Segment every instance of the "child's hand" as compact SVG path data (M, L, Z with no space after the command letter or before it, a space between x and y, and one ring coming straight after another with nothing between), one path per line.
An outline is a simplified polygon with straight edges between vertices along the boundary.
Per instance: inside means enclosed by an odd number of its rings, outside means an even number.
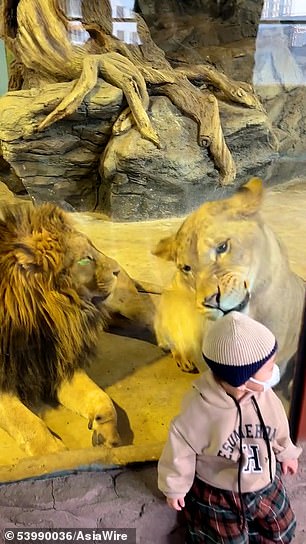
M182 509L185 505L184 497L180 497L182 498L177 498L175 499L171 498L167 498L167 504L173 509L179 511L183 510Z
M284 474L290 474L292 475L297 473L298 469L298 459L290 459L282 462L281 461L283 475Z

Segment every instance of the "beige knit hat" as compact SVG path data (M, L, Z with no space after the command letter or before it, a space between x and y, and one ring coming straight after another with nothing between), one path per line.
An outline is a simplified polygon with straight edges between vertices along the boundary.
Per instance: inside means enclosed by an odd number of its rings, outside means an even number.
M233 386L237 387L244 383L252 376L270 359L277 349L277 343L275 338L271 331L263 325L246 315L236 311L232 311L214 322L204 339L202 349L205 360L207 364L216 376Z

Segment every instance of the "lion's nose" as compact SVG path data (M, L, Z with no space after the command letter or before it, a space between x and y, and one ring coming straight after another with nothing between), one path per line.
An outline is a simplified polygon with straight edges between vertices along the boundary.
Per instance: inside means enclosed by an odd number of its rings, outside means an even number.
M211 295L205 297L202 304L207 307L218 308L220 303L220 291L219 286L217 290L217 291Z

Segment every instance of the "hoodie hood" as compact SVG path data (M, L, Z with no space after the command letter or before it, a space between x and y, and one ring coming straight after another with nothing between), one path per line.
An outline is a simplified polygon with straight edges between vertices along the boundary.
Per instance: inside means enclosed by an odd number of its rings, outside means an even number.
M215 379L211 370L209 369L203 373L200 378L199 378L193 382L193 387L207 403L222 409L232 409L237 410L235 403L232 398ZM258 399L263 393L260 392L256 393L247 392L239 401L239 405L247 404L252 402L251 397L255 395Z

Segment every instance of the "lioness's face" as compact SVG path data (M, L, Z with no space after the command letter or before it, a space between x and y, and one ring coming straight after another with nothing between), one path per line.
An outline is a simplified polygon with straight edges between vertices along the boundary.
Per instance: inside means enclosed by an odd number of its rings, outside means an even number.
M95 304L104 300L114 291L117 281L117 277L120 271L118 263L114 260L100 252L85 235L76 231L69 238L70 245L67 257L67 263L72 281L74 287L80 296L92 300Z
M255 222L231 221L210 213L208 203L204 221L201 217L198 222L193 223L194 232L190 235L188 221L184 224L184 228L179 231L176 241L176 264L181 280L187 284L194 291L198 310L203 313L209 313L211 318L216 318L220 315L234 309L241 311L247 308L256 271L254 267L254 250L256 246L256 226Z
M212 318L216 318L234 309L240 311L246 310L249 301L259 265L257 256L261 254L260 245L263 238L257 213L261 203L262 187L260 180L254 178L232 197L228 199L206 203L188 217L175 235L160 241L154 253L169 260L173 260L178 270L179 279L194 292L197 308L202 313L207 313Z

